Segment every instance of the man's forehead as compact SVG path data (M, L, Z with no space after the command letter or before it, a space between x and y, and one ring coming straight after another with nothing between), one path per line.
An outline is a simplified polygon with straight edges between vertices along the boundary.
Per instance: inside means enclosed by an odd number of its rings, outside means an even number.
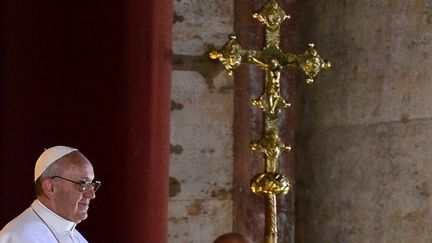
M81 166L86 166L91 165L90 161L81 153L78 151L74 151L60 158L57 162L62 166L68 167Z
M91 167L72 167L66 170L65 170L63 174L66 176L71 178L75 180L87 181L91 181L95 178L93 170Z
M62 170L69 171L82 171L84 172L89 171L93 172L93 167L92 165L84 156L80 155L67 155L71 157L65 158L61 161L59 161L59 165L60 165Z

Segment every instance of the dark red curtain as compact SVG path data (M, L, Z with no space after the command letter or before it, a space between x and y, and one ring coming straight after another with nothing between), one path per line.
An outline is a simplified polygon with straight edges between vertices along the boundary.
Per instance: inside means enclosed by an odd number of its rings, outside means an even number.
M80 1L43 1L1 0L0 5L0 200L0 227L16 216L34 200L33 185L33 166L43 148L59 144L77 147L91 160L95 168L96 177L102 181L102 186L91 206L88 219L77 226L90 242L148 242L155 243L167 241L168 168L169 148L169 131L171 56L172 0Z

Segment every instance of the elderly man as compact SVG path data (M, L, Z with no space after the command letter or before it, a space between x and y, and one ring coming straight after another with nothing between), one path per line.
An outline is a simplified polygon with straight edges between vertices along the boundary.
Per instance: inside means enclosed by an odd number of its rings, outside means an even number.
M92 165L87 158L76 149L70 147L60 146L55 146L44 151L38 159L35 166L35 190L37 199L21 214L6 225L0 232L0 243L61 243L65 242L69 243L84 243L88 241L74 228L78 223L87 218L87 211L89 207L90 200L95 199L95 193L100 186L100 182L94 180L94 173Z

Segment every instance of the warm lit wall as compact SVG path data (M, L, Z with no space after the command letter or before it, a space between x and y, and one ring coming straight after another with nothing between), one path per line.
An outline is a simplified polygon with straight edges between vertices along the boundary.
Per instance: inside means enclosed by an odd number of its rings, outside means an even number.
M184 242L211 242L220 235L232 231L232 204L233 136L232 132L233 116L233 93L234 85L232 77L228 76L221 66L210 60L208 53L211 44L220 46L226 41L228 34L232 33L233 23L233 4L231 0L213 1L182 0L174 2L174 27L173 31L174 71L172 77L171 140L170 175L169 226L169 242L173 243Z
M333 62L332 69L321 74L315 85L303 89L304 105L303 118L298 156L297 175L297 238L299 243L328 242L429 242L432 237L431 185L432 173L431 159L432 129L432 68L432 4L427 0L413 1L331 1L313 0L304 2L301 13L305 17L302 27L304 41L314 41L322 55Z
M251 150L249 144L262 136L262 121L261 111L250 106L250 100L262 94L263 72L259 67L251 65L243 65L235 72L234 79L228 76L220 63L209 59L208 52L215 47L220 48L228 39L229 34L236 33L241 44L248 49L263 49L264 26L251 15L264 6L267 0L226 0L220 1L176 0L174 4L174 34L173 38L174 60L172 84L170 183L169 242L211 242L221 234L233 231L240 232L256 242L262 241L264 233L264 199L253 194L249 187L250 179L264 170L260 154ZM279 241L287 242L294 238L294 193L279 199ZM298 18L296 1L279 1L283 8L292 16L292 20L286 22L282 28L282 48L287 51L299 52L295 45ZM292 108L281 113L283 127L281 131L284 142L294 145L293 131L296 119L296 109ZM281 95L296 106L296 85L295 72L286 70L281 81L283 86ZM282 159L281 170L294 182L294 153L286 153Z

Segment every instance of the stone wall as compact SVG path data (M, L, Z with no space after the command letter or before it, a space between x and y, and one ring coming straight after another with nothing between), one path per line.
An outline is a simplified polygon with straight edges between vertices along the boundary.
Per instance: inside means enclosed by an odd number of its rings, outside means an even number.
M431 184L432 174L431 158L432 130L432 59L432 3L426 0L410 1L370 0L365 1L343 0L332 1L312 0L303 2L301 9L303 41L314 41L321 54L333 62L332 69L321 74L314 85L302 87L303 109L301 127L298 133L296 207L297 213L297 243L321 242L429 242L432 238Z
M210 60L208 53L212 46L222 46L227 40L227 36L233 32L233 5L232 0L207 1L203 0L174 0L173 60L174 64L172 78L171 146L170 175L169 228L169 243L203 243L212 242L217 236L232 231L232 208L233 142L232 126L233 122L233 78L229 77L221 65Z

